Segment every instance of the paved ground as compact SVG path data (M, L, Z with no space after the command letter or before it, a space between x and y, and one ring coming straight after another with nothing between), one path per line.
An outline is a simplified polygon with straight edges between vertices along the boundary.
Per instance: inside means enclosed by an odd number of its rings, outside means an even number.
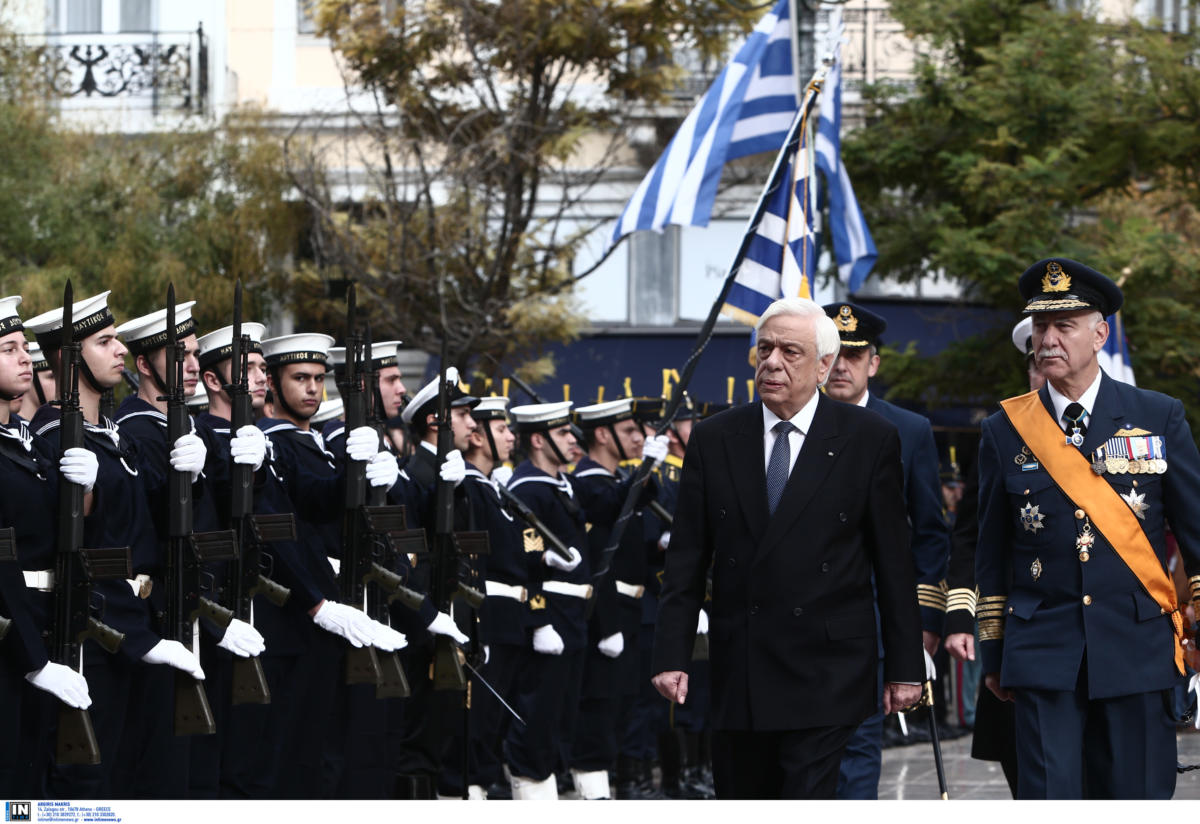
M936 800L939 796L937 778L931 744L923 743L902 747L895 747L884 750L882 775L879 791L879 799L900 800ZM950 799L1010 799L1008 787L998 763L974 760L969 756L971 737L967 736L943 743L943 755ZM1180 761L1185 764L1200 764L1200 733L1189 732L1178 735ZM1200 799L1200 769L1178 775L1175 799Z

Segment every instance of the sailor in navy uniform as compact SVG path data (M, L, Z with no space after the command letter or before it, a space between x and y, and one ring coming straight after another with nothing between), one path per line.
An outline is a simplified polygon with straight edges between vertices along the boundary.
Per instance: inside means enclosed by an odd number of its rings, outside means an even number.
M571 430L570 401L513 407L510 412L528 458L515 469L508 486L569 549L570 561L545 548L532 552L541 565L533 564L530 582L531 637L523 661L515 709L527 725L511 725L503 747L503 756L510 773L513 799L557 799L556 773L571 736L571 721L578 704L584 656L588 643L586 609L591 593L591 569L587 559L577 547L586 545L586 518L566 470L569 452L577 445Z
M0 646L0 732L11 744L0 757L0 789L6 797L45 797L44 773L53 754L52 732L58 699L84 709L91 704L86 680L74 669L49 661L43 633L48 631L52 608L53 570L56 562L55 529L59 463L45 441L32 433L25 421L11 414L7 403L0 403L0 481L5 493L0 496L0 530L12 529L17 561L0 563L0 614L13 622ZM20 296L0 298L0 400L7 401L33 395L33 362L17 310ZM65 457L67 477L79 479L86 488L94 483L97 463L92 453L78 449L82 454ZM90 508L92 495L86 495L85 512ZM81 473L71 465L77 457Z
M341 732L330 727L348 695L342 667L347 642L354 647L375 646L390 653L405 643L402 635L372 619L358 607L342 603L334 567L341 550L341 525L344 512L341 472L310 420L319 406L331 336L315 333L302 333L263 340L262 348L279 418L260 418L258 425L272 442L272 466L282 480L296 518L299 554L295 566L284 565L280 581L293 592L282 610L289 614L275 625L288 628L290 637L268 637L264 662L273 696L268 745L283 754L273 788L278 798L329 797L338 791L346 761ZM394 457L379 450L377 434L365 425L347 435L347 455L367 462L366 476L370 486L392 487L399 473Z
M174 739L173 729L150 729L141 721L143 693L140 686L148 680L145 664L166 664L203 680L204 673L195 655L176 641L162 640L153 627L146 583L147 577L128 581L99 581L93 588L93 602L102 604L100 619L126 635L116 655L107 654L92 641L83 644L84 669L94 701L91 715L101 752L100 766L52 766L49 793L66 798L125 797L170 792L145 782L156 771L143 754L161 758ZM73 339L80 344L79 393L87 448L98 457L94 510L85 521L83 545L92 548L129 546L134 573L145 576L156 567L159 555L144 488L138 470L136 448L112 421L99 415L101 393L121 382L127 348L118 340L106 293L73 304ZM63 314L60 307L27 322L52 365L57 363L62 344ZM59 449L60 410L47 404L36 415L30 428L48 441L54 453ZM174 691L154 699L170 703Z
M22 419L28 421L32 419L38 408L55 396L54 376L49 364L36 341L27 341L28 351L33 363L33 377L30 389L21 396L21 406L18 413Z
M945 578L949 555L949 532L942 514L938 454L929 420L886 401L867 390L869 381L878 370L880 337L887 327L885 319L856 304L841 301L822 307L838 328L841 344L839 356L832 367L826 390L828 397L872 410L893 424L900 434L906 508L911 529L911 545L921 615L923 643L928 654L933 655L939 643L945 607ZM882 759L882 707L852 735L843 757L837 795L839 799L877 799Z
M637 689L637 646L646 563L645 530L639 507L627 525L611 562L613 572L594 595L597 601L589 623L579 714L571 744L569 763L577 792L585 799L610 798L608 768L618 760L618 714L623 701ZM632 397L577 408L576 420L583 432L586 453L577 463L571 477L578 500L588 519L587 541L590 565L598 569L628 491L628 472L620 467L623 461L640 461L645 453L661 464L667 453L667 436L654 436L647 440L636 417ZM651 480L645 487L647 499L654 495L656 484Z
M446 738L451 735L451 719L461 719L459 694L455 691L434 691L430 679L435 635L447 636L464 645L470 640L456 621L426 598L416 613L394 603L394 619L409 637L410 645L402 656L406 671L419 674L410 680L411 692L402 731L403 751L396 765L398 797L424 799L435 797ZM403 463L404 480L414 490L405 496L406 510L413 515L411 526L424 526L429 544L433 546L434 507L438 482L454 483L454 524L456 531L470 528L471 508L463 482L467 470L462 455L468 445L468 436L477 426L469 413L479 400L460 389L457 369L450 367L446 370L447 398L451 420L452 446L439 467L437 462L439 374L416 393L401 414L418 442L414 453ZM432 563L418 561L409 575L409 586L422 593L430 592Z
M1177 643L1182 626L1166 567L1165 525L1169 521L1191 581L1193 599L1200 583L1200 459L1179 400L1116 381L1101 370L1097 356L1111 331L1104 318L1120 309L1124 295L1108 277L1074 260L1049 257L1026 270L1017 284L1033 318L1032 349L1047 383L1040 391L1002 402L1003 411L984 420L979 458L980 522L976 560L980 646L986 683L1003 700L1015 699L1019 798L1169 798L1175 789L1176 727L1167 710L1166 694L1182 682L1182 662Z
M216 532L227 524L219 516L215 491L205 475L207 445L193 428L171 444L167 434L167 369L175 369L174 352L167 352L167 311L163 309L121 324L116 330L132 356L139 376L138 393L125 397L114 416L123 433L136 446L139 475L145 489L161 552L151 591L151 605L157 611L164 610L167 585L162 576L166 568L169 502L168 479L171 471L191 472L194 533ZM220 751L227 724L228 700L222 700L231 675L231 653L244 656L261 654L264 644L262 636L249 624L234 618L225 629L204 618L198 622L201 661L208 677L205 684L217 731L213 736L172 737L169 752L154 760L154 774L170 778L153 782L157 790L170 793L166 797L217 797L220 778ZM199 381L198 344L192 310L194 300L175 306L176 339L183 346L182 393L186 399L195 396ZM218 587L225 576L225 562L207 564L201 577L202 595L216 603L224 601ZM147 703L173 694L170 672L152 670L150 674L160 683L146 685ZM163 714L153 723L170 727L174 717L174 700L152 705ZM149 712L142 712L143 720L149 720Z

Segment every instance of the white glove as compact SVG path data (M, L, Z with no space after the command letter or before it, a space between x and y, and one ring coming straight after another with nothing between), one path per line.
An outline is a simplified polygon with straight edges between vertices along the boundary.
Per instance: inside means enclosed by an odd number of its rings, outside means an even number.
M252 466L256 472L261 468L266 454L266 436L257 426L247 424L238 429L235 435L230 442L230 453L235 463Z
M60 460L59 467L61 473L69 482L82 486L85 494L92 491L97 476L98 462L95 454L85 448L76 447L65 450Z
M663 532L658 541L658 547L660 551L666 551L669 546L672 531L668 530Z
M389 488L395 484L399 476L399 468L395 456L385 451L381 451L374 454L367 463L365 474L368 482L372 487L378 487Z
M512 476L513 471L510 467L503 465L498 465L492 469L491 479L500 485L507 487L508 483Z
M160 640L155 646L142 657L142 661L149 664L166 664L189 674L197 680L205 680L205 675L196 656L179 642L171 640Z
M551 550L546 550L543 559L546 566L566 572L571 572L578 566L582 559L581 553L575 547L568 547L571 557L571 561L565 561L555 552Z
M706 635L709 631L709 618L705 610L701 609L698 615L696 635Z
M81 674L66 666L55 663L47 663L41 669L27 673L24 677L34 686L53 695L71 707L87 709L91 703L87 681Z
M599 651L608 658L616 658L620 656L624 649L624 641L622 633L618 632L599 641L597 646Z
M376 632L373 626L375 622L362 611L343 604L325 600L312 619L320 628L346 639L355 648L372 645Z
M216 645L242 658L255 657L262 654L265 649L265 641L262 635L251 625L238 619L232 619L223 637Z
M469 642L469 638L461 632L450 615L446 613L439 612L427 626L427 630L433 634L447 636L455 640L457 643L465 645Z
M347 457L355 461L369 461L380 449L379 435L374 429L368 426L361 426L352 430L347 436L345 450Z
M441 481L453 482L456 486L461 483L465 477L466 467L460 451L456 449L447 452L445 459L440 468L439 473Z
M192 433L186 433L176 440L170 455L170 462L171 468L178 472L190 472L193 484L203 470L207 451L203 441L196 435Z
M565 646L561 637L555 630L552 625L545 625L534 630L533 637L533 647L536 652L548 655L560 655L564 652Z
M377 621L373 621L373 629L375 633L372 645L386 652L393 652L407 646L406 636L389 626Z
M646 440L643 445L643 458L648 457L653 459L655 468L661 465L668 453L669 443L669 438L665 435L656 435Z
M928 651L922 647L925 661L926 679L930 681L936 680L936 666Z

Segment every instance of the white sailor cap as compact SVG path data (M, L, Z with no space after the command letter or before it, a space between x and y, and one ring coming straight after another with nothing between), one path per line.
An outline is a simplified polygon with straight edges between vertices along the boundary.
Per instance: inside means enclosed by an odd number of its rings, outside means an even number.
M518 431L523 432L530 432L547 431L571 423L570 411L573 403L569 401L525 405L514 407L510 410L510 414Z
M17 311L17 306L23 301L21 296L0 297L0 336L4 336L24 329L21 319Z
M633 418L634 410L634 399L627 397L619 399L577 408L575 412L575 419L581 427L591 428Z
M397 340L373 343L371 349L371 358L372 366L376 369L381 369L398 364L397 351L401 341ZM332 347L329 353L329 363L339 375L344 371L345 365L346 351L345 347Z
M145 354L166 345L168 340L167 325L168 310L164 308L138 318L126 322L117 327L116 331L134 356ZM195 334L196 326L191 311L196 302L188 301L175 306L175 326L176 334L179 339Z
M1014 326L1011 334L1011 338L1014 345L1022 354L1027 356L1032 354L1032 315L1027 315L1018 323Z
M300 333L272 338L262 341L263 353L268 366L276 366L285 364L310 362L325 365L327 362L329 350L334 338L328 335L319 333Z
M229 325L199 337L197 343L199 348L198 359L202 370L210 369L225 359L232 358L233 326ZM263 324L255 322L242 322L242 334L250 339L249 353L263 354L262 341L266 328Z
M113 324L115 320L107 304L107 298L112 292L109 290L72 304L73 341L78 342ZM25 323L25 327L34 334L45 351L62 349L63 310L59 307L39 315Z
M509 402L509 398L502 396L483 397L471 412L473 418L478 421L487 420L507 420L507 406Z
M186 405L190 414L196 415L208 410L209 406L209 400L206 392L198 391L190 397L186 399Z
M30 355L33 360L33 368L35 372L42 371L50 371L51 367L40 345L35 341L28 343L28 350Z
M344 402L340 397L322 401L317 410L310 420L310 424L321 424L333 419L341 417L344 413Z
M346 347L342 346L330 347L327 360L327 367L329 370L340 374L344 369L346 353Z
M435 378L421 388L405 407L401 414L403 422L411 425L416 419L421 425L428 414L435 413L438 399L440 371ZM448 402L451 407L476 406L480 400L465 393L459 386L459 374L456 367L450 365L445 372L448 388Z

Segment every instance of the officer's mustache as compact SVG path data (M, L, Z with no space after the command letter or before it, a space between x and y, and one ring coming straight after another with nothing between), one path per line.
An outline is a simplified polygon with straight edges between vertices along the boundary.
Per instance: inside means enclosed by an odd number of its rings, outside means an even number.
M1067 356L1065 350L1054 348L1044 348L1038 351L1037 357L1038 361L1051 357L1066 358Z

